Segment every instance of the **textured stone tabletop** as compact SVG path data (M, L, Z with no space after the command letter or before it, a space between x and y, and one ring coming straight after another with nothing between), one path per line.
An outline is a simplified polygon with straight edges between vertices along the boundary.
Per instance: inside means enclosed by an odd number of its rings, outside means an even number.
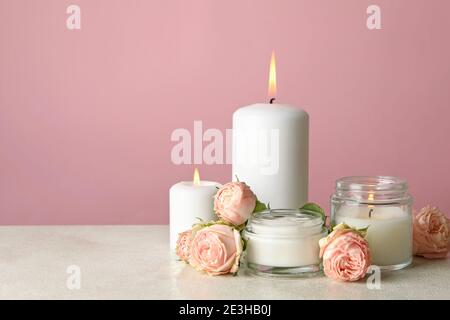
M450 260L433 261L421 259L415 259L413 266L404 270L381 274L381 289L368 289L364 281L356 283L338 283L321 276L305 279L272 279L248 276L243 269L238 277L229 276L211 277L197 272L183 263L176 261L169 251L168 226L53 226L51 227L0 227L0 298L5 299L384 299L450 299ZM81 274L80 289L68 289L67 280L71 275L67 273L67 268L72 265L78 266Z

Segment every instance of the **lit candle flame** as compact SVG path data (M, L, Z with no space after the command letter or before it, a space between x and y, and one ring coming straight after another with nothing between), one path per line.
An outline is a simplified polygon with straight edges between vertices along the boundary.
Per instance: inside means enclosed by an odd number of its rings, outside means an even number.
M275 98L277 92L276 81L276 68L275 53L273 50L272 52L270 64L269 76L268 95L269 98Z
M369 218L373 217L372 216L373 210L374 210L374 206L372 205L368 205L369 211ZM373 202L374 201L374 197L373 193L370 192L368 196L368 200L369 202Z
M195 168L193 178L193 184L197 186L200 185L200 177L199 172L197 168Z

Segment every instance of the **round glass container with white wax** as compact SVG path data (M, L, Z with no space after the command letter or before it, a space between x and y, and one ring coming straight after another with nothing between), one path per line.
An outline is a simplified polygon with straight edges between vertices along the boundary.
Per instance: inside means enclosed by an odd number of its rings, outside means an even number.
M344 223L354 228L364 228L368 227L366 239L368 239L373 265L379 266L382 271L403 269L412 263L412 198L409 194L407 182L399 178L388 176L355 176L342 178L336 181L336 189L331 199L331 220L332 224Z
M244 232L244 238L246 241L246 261L248 270L253 274L265 276L280 277L298 277L312 275L320 271L319 244L319 240L327 235L327 231L323 224L325 224L321 215L307 210L276 209L254 214L250 219Z

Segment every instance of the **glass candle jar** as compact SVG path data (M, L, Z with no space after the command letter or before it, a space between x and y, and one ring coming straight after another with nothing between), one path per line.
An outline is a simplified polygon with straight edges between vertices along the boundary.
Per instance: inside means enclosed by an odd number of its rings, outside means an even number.
M303 210L278 209L265 211L254 215L250 219L244 232L244 238L247 242L246 257L248 270L253 273L258 275L277 276L300 276L320 271L319 246L318 241L327 235L327 231L323 224L323 220L321 216L314 212Z
M412 262L412 198L409 194L407 182L399 178L387 176L377 176L371 177L365 176L343 177L336 181L336 190L331 199L331 224L345 223L350 226L358 228L368 227L366 239L368 240L372 258L372 264L378 266L383 270L395 270L404 268Z

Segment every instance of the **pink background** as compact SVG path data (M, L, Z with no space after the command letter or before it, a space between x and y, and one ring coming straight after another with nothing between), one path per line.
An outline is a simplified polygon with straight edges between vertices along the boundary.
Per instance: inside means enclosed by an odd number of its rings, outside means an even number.
M0 0L0 224L159 224L168 222L168 188L177 181L191 179L193 166L172 164L170 134L176 128L192 129L194 120L203 120L205 128L230 128L232 111L240 106L266 100L268 66L271 50L277 53L278 101L304 107L311 116L310 147L310 199L327 207L335 178L347 175L394 175L407 178L417 207L431 202L448 212L450 208L449 186L450 180L450 86L449 1L375 0L318 1L232 0L223 1L193 0L114 1L110 0L62 1ZM223 182L230 180L230 165L203 166L199 167L203 178ZM375 3L382 8L382 30L369 31L366 27L366 7ZM66 27L66 6L77 3L81 8L82 30L69 31Z

